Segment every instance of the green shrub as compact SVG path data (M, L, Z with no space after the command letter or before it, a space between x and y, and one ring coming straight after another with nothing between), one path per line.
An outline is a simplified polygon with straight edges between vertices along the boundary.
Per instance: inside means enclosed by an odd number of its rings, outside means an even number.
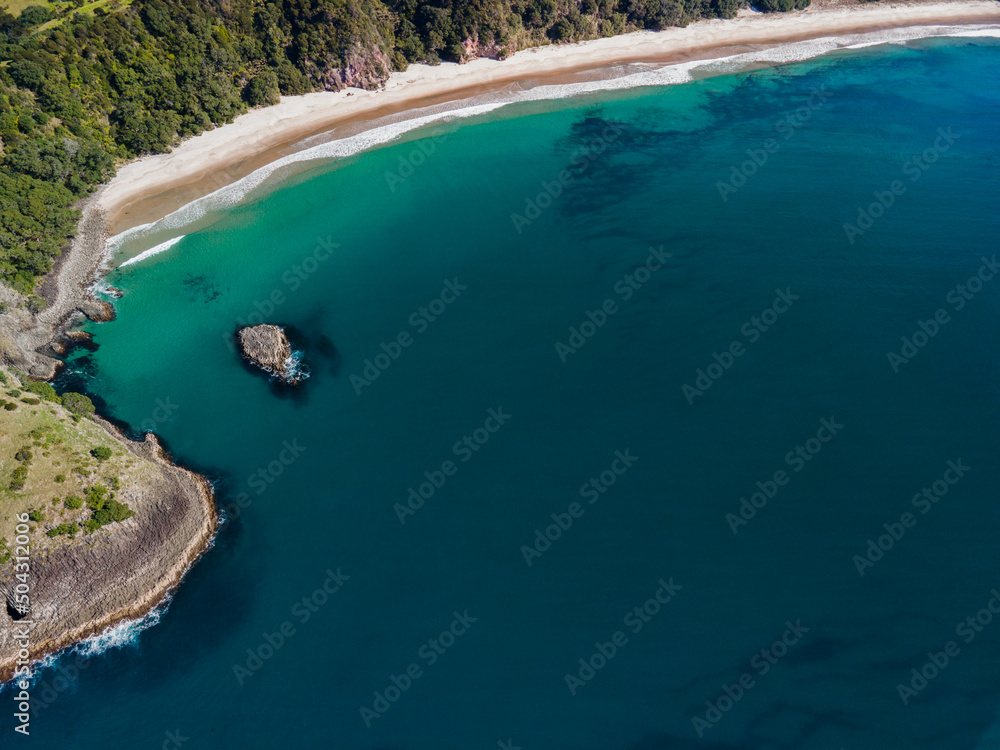
M42 511L38 509L30 509L28 516L29 520L36 522L41 522L45 521L46 517Z
M24 488L28 474L28 467L25 465L21 465L13 470L8 488L13 491L18 491Z
M79 509L83 506L84 502L83 498L73 495L65 497L64 504L67 509L75 510Z
M27 446L22 446L15 454L14 458L18 461L27 464L31 463L33 456L31 449Z
M61 399L51 384L43 381L34 381L27 384L24 389L48 401L56 403L61 403Z
M61 535L67 535L73 538L80 527L74 523L62 523L47 532L48 537L54 537Z
M11 397L16 398L20 396L22 392L20 389L14 388L14 389L9 390L7 395Z
M279 83L277 73L272 70L265 70L249 81L243 92L244 99L250 106L269 105L277 104L280 98Z
M65 474L59 473L61 474L57 474L54 478L55 483L61 483L65 482L66 478Z
M40 400L36 398L30 397L25 397L21 398L22 403L23 402L30 405L36 405L40 404Z
M51 19L52 13L48 7L39 5L32 5L23 9L19 17L20 23L24 26L34 26L42 24Z
M92 510L97 511L105 507L106 503L111 500L111 494L106 486L98 484L87 489L85 493L87 506Z
M15 403L11 402L5 402L3 406L4 409L8 411L12 411L17 409L17 407Z
M98 446L90 451L90 454L99 461L107 461L113 454L111 449L106 446Z
M85 395L73 392L68 392L62 395L62 405L74 415L89 417L95 413L95 408L91 400Z
M103 508L94 512L92 519L96 521L102 526L117 522L123 521L136 515L127 504L119 502L109 498Z
M795 10L803 9L810 4L810 0L757 0L751 4L759 10L767 12L785 12Z

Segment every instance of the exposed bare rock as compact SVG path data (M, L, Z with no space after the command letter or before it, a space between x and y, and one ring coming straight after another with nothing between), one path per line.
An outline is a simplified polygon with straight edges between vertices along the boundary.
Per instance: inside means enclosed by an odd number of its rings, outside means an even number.
M68 331L56 336L52 341L50 345L51 350L57 355L62 356L75 346L81 344L86 344L92 341L92 335L85 331L75 330L77 331Z
M289 367L292 352L290 343L283 329L275 325L262 324L260 325L243 327L237 331L236 338L242 354L246 360L267 372L291 384L296 384L300 378Z
M78 307L79 311L83 313L87 318L94 322L106 322L114 320L116 316L115 308L107 301L90 298L82 300Z
M44 555L32 550L29 577L31 630L29 652L33 661L126 619L140 618L161 602L208 545L218 523L211 488L207 480L172 464L151 432L141 443L127 440L110 424L98 417L93 420L119 440L124 447L147 465L147 480L120 493L137 515L82 538L75 544ZM0 682L12 678L22 645L18 640L10 603L0 600ZM18 583L13 564L0 567L0 590L14 590Z
M374 45L367 47L355 43L346 53L343 66L334 67L317 61L308 60L306 66L310 73L310 77L317 81L325 90L338 91L349 86L369 90L377 90L385 84L393 70L392 60L382 49Z
M499 60L505 59L516 51L511 45L503 46L494 41L489 43L483 43L479 41L478 36L474 36L465 39L462 43L462 51L460 59L460 63L466 63L481 57Z

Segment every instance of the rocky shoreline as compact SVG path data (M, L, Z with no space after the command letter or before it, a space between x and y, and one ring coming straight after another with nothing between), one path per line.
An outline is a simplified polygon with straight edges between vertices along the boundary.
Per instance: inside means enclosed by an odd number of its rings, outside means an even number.
M126 439L113 425L98 417L94 420L137 455L153 461L163 470L163 480L155 493L146 493L146 498L128 498L137 515L112 531L101 531L98 545L66 549L41 560L32 559L29 581L32 625L29 658L34 662L124 621L139 619L161 604L194 563L209 547L218 521L211 485L205 478L174 464L150 432L141 444ZM0 628L0 684L14 677L19 647L13 638L13 627ZM13 570L0 574L0 584L12 585Z
M89 537L90 544L76 544L46 556L31 556L30 586L32 627L29 654L33 662L123 621L138 619L159 605L211 543L218 521L211 484L206 478L174 464L150 432L141 443L130 440L105 419L94 417L94 421L131 453L152 463L154 470L149 485L126 499L137 515ZM55 356L64 353L68 344L83 338L66 330L81 315L98 322L114 319L112 305L94 298L89 290L100 272L108 236L104 213L99 209L97 192L77 205L83 211L76 236L39 287L39 295L48 303L44 310L34 313L24 307L24 298L0 284L0 301L7 303L7 311L0 316L0 359L38 380L52 379L62 364ZM0 683L13 677L20 647L14 640L13 621L6 613L0 615ZM13 584L14 566L5 564L0 572L0 584Z
M105 214L99 204L102 190L98 190L77 204L81 216L76 235L38 287L39 295L47 304L42 311L34 313L23 307L24 298L0 284L0 302L6 302L9 310L0 316L0 358L37 379L48 380L55 375L62 363L52 355L59 352L51 347L75 318L82 315L97 323L112 320L115 314L112 305L90 295L89 288L96 279L106 254L106 243L109 236Z

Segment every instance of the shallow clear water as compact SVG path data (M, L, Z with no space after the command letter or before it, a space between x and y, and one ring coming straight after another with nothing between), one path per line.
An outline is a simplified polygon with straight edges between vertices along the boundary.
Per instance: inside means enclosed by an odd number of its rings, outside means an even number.
M664 89L562 102L543 114L495 119L362 155L238 208L166 251L111 275L124 294L113 323L89 326L99 349L75 353L62 382L84 385L132 429L154 428L178 460L213 477L229 520L157 624L130 646L95 658L67 690L48 669L35 689L36 703L57 697L31 724L34 748L159 747L178 730L185 748L306 746L392 750L521 748L973 748L1000 707L1000 623L955 631L1000 588L997 346L1000 282L965 285L997 247L1000 61L995 42L937 42L875 48ZM229 343L236 325L263 319L286 326L312 371L300 390L281 390L243 365ZM898 688L951 640L959 653L905 705ZM888 358L940 309L948 316L907 363ZM872 566L858 562L885 524L902 536ZM865 233L844 232L893 182ZM934 503L913 496L947 476L957 481ZM331 571L343 586L304 605ZM258 664L246 651L265 655L287 621L285 643ZM732 173L754 157L744 184Z

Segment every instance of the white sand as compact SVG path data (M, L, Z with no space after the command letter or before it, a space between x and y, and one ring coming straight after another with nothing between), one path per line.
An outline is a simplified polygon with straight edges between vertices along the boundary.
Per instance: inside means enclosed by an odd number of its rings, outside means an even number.
M860 45L935 33L932 29L913 30L909 37L890 31L917 26L1000 22L1000 4L992 0L957 0L950 2L914 2L895 4L820 2L801 12L761 14L744 9L736 19L701 21L684 28L673 28L658 32L638 32L612 38L524 50L503 61L479 59L467 64L412 65L407 71L393 74L382 91L352 89L282 98L280 104L251 111L228 124L185 141L169 153L147 157L125 164L99 197L100 208L107 212L115 232L140 223L140 218L124 216L130 204L146 198L141 221L158 219L178 207L169 201L149 207L149 199L185 186L196 193L195 197L211 193L244 178L251 169L239 162L283 146L285 153L303 150L306 145L292 146L295 141L345 123L383 116L386 107L417 108L455 92L456 99L502 88L504 84L605 67L618 63L702 59L714 55L766 49L797 40L827 38L828 45L812 54L851 44ZM776 62L784 61L780 47L754 56L758 59ZM845 34L868 32L864 37L842 39ZM803 59L801 49L788 59Z

